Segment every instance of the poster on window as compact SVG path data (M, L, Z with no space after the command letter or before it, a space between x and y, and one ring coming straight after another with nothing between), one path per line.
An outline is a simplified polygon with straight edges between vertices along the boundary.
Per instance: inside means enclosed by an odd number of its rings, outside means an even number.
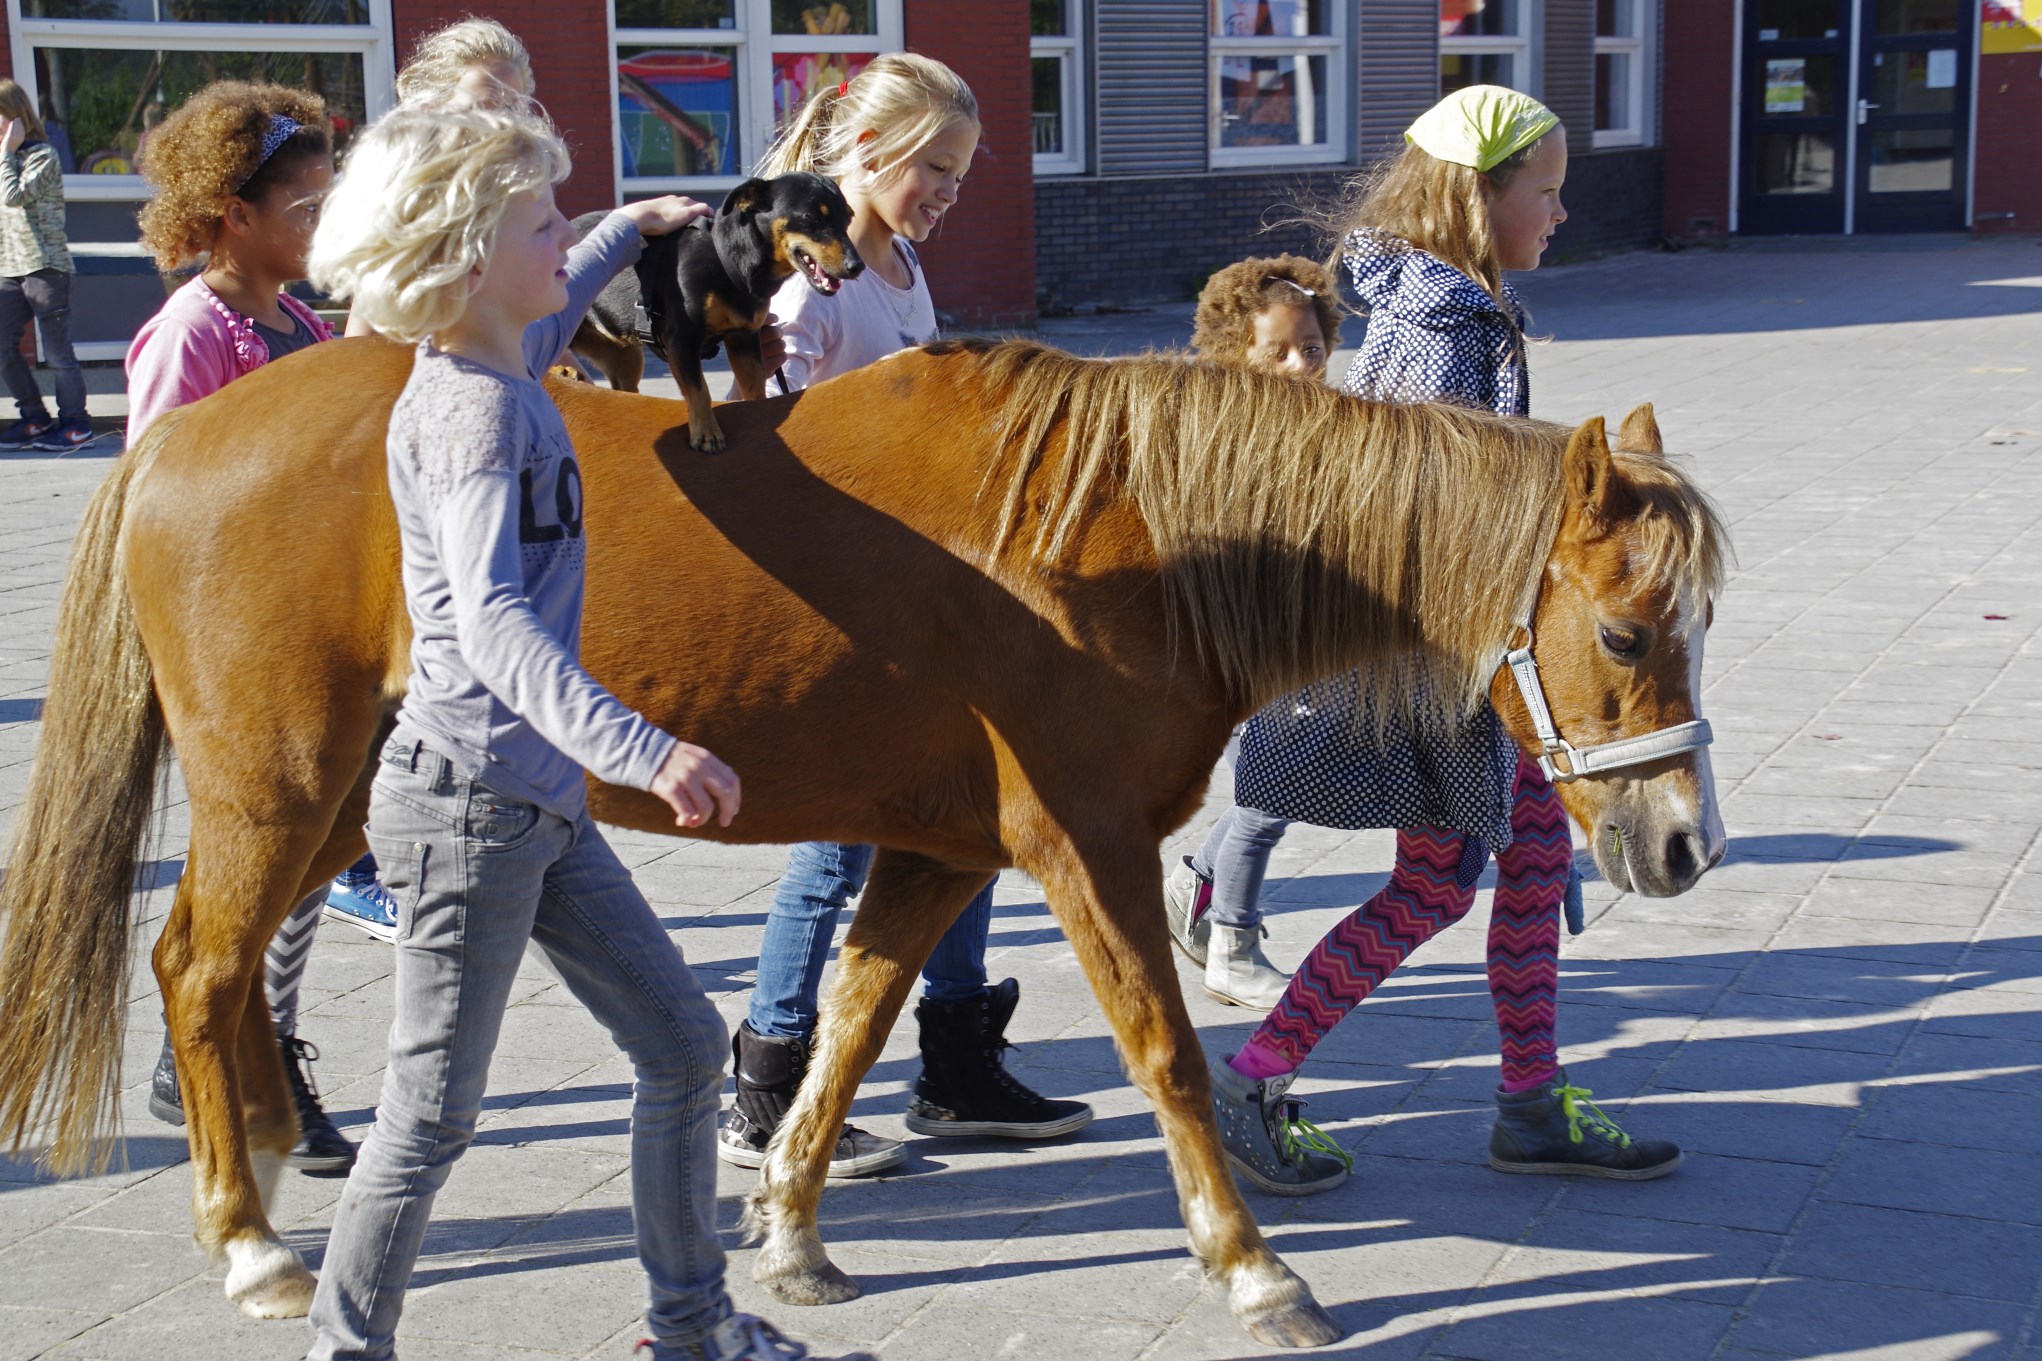
M1805 59L1790 58L1786 59L1768 59L1765 64L1764 113L1768 115L1795 114L1804 112L1806 99Z
M2042 52L2042 0L1981 0L1982 52L1987 55L2004 54L2022 54Z

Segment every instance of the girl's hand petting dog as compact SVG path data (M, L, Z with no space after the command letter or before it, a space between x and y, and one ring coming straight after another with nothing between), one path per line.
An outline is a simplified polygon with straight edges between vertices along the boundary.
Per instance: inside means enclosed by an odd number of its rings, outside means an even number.
M686 828L703 826L714 816L719 826L728 827L739 810L741 794L739 776L705 748L678 740L652 782L651 792L675 810L677 825Z
M632 220L642 235L651 236L665 235L682 229L694 222L714 215L714 210L698 201L683 195L667 195L625 205L617 210Z

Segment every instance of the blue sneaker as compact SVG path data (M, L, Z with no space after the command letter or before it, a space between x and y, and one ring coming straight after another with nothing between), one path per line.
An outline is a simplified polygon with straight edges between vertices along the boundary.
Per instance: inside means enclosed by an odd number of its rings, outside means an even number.
M397 902L374 874L359 875L349 872L337 877L329 888L324 910L326 916L356 927L385 942L394 942L397 935Z
M44 415L41 419L24 417L0 432L0 448L26 449L34 446L35 442L55 429L58 422Z

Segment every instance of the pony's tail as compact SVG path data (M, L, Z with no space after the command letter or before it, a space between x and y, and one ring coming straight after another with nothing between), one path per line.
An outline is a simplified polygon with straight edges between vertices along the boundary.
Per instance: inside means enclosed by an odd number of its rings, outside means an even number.
M124 455L92 499L76 541L58 617L37 757L18 819L0 900L6 938L0 950L0 1136L17 1152L33 1132L48 1126L54 1138L44 1160L61 1175L104 1170L111 1161L118 1124L118 1105L137 867L154 800L166 730L121 565L121 531L130 493L175 420L168 416L154 422L140 446Z

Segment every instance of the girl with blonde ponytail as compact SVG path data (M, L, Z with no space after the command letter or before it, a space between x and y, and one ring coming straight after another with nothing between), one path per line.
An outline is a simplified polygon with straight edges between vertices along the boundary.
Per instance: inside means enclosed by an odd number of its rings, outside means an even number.
M965 82L939 61L893 52L810 100L757 171L762 176L811 171L836 179L855 213L849 233L867 268L831 295L819 294L797 274L775 296L772 312L785 344L785 387L794 391L936 338L937 318L912 244L926 240L955 201L980 139L977 102ZM820 980L840 910L864 882L874 854L869 846L809 842L794 848L768 916L749 1013L733 1040L737 1100L723 1122L718 1155L737 1166L760 1167L769 1139L796 1097L816 1024ZM1084 1102L1044 1099L1001 1067L1004 1033L1019 998L1015 980L988 987L984 959L991 918L992 886L989 882L940 941L923 971L926 989L917 1010L924 1064L905 1119L909 1130L926 1135L1043 1139L1074 1133L1094 1114ZM832 1153L830 1176L860 1176L895 1166L905 1154L901 1143L846 1125Z

